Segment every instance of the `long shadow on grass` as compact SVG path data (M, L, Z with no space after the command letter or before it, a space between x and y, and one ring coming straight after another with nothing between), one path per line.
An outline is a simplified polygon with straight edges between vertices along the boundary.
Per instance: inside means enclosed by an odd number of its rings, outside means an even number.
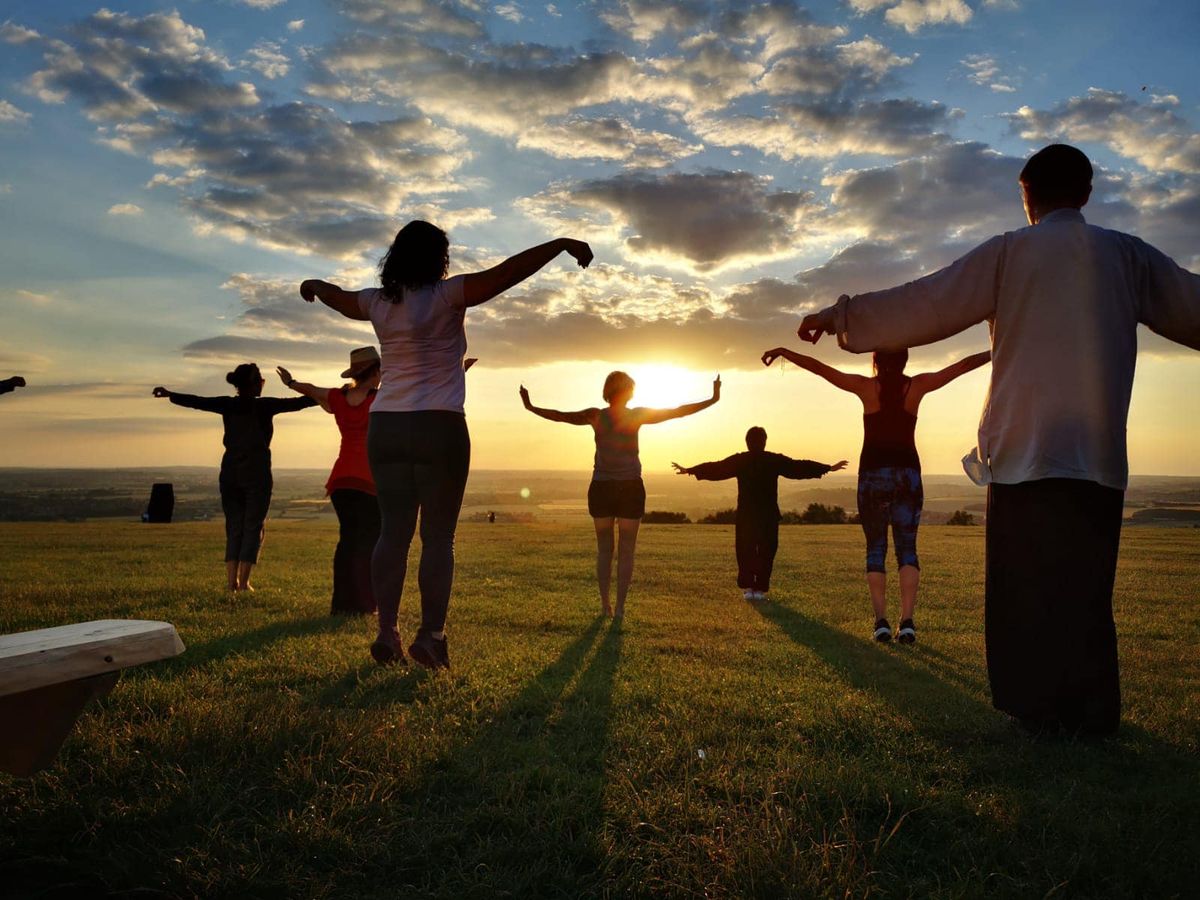
M598 638L603 623L599 620L567 647L556 661L539 673L470 742L447 753L430 768L428 779L403 806L421 827L411 840L390 850L397 857L385 862L393 880L406 874L420 892L444 896L580 896L584 886L599 880L605 855L602 841L604 777L614 681L621 654L622 634L619 626L611 626ZM453 865L437 865L452 859Z
M940 799L907 811L913 815L893 847L898 875L909 869L949 884L971 869L989 890L1011 895L1062 888L1087 895L1136 896L1142 892L1166 896L1189 890L1197 874L1191 823L1200 813L1200 800L1192 787L1200 777L1200 760L1134 725L1124 722L1119 739L1097 742L1056 739L1035 741L1015 730L990 705L905 658L929 648L886 647L846 633L776 602L753 607L794 642L811 650L845 682L910 719L914 733L913 755L896 774L915 782L921 794ZM962 662L937 653L938 668L969 690L973 680ZM858 758L844 761L875 771L881 762L867 731ZM993 798L1005 812L997 820L971 806L971 797ZM886 874L888 862L880 859L880 870ZM906 884L920 893L919 881Z
M148 671L157 677L171 675L236 655L260 654L276 643L293 638L337 631L346 627L352 620L342 616L329 615L302 619L282 619L248 630L187 644L185 652L178 657L158 663Z

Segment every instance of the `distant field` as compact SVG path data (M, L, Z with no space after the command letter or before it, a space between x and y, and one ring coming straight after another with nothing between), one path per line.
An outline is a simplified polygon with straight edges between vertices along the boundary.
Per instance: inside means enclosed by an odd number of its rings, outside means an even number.
M922 530L923 589L915 648L871 644L858 529L814 526L785 529L772 602L751 607L734 591L730 527L646 526L627 621L619 630L595 616L590 524L463 525L450 629L453 674L377 669L365 654L371 623L327 617L332 522L271 524L254 597L232 599L221 591L220 524L0 524L0 631L11 631L100 617L154 618L175 622L189 650L177 660L128 671L109 698L86 713L53 769L26 781L0 776L0 895L7 897L568 897L628 895L854 897L1194 897L1200 870L1200 532L1190 529L1129 528L1123 544L1117 602L1125 707L1122 734L1106 744L1028 740L990 708L982 656L982 529L933 527ZM406 637L415 626L414 603L406 599L401 620Z

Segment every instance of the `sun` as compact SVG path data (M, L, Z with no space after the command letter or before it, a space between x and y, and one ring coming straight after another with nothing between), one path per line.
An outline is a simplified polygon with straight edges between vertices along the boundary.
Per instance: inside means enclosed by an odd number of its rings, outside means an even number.
M634 367L627 370L635 380L636 385L631 406L638 406L659 408L670 407L706 399L711 395L711 383L716 373L704 373L672 365L651 364Z

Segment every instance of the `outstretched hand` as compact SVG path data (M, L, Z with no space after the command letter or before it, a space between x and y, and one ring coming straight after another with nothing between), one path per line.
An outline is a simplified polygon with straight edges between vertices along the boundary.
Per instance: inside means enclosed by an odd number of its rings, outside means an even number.
M566 252L573 257L581 268L587 268L594 257L593 253L590 247L586 242L572 239L564 239Z
M672 462L671 464L675 470L677 475L690 475L691 473L690 469L682 466L676 462Z
M290 387L294 380L289 371L285 368L281 366L277 366L276 371L284 385Z
M766 351L761 355L761 360L764 365L768 367L772 365L776 359L780 357L786 352L786 348L778 347Z
M16 387L25 387L27 383L23 376L12 376L11 383Z
M153 388L152 394L156 398L168 398L171 392L163 386L157 386Z
M299 289L301 297L307 302L313 303L316 298L316 287L320 282L315 279L307 279L302 282Z
M719 373L713 383L712 394L712 398L715 402L720 399L721 385L721 379Z
M524 406L527 409L531 409L532 407L528 390L522 385L519 388L519 393Z
M839 471L845 468L848 464L848 460L841 460L830 467L829 471L834 472Z
M836 318L835 307L831 306L818 312L805 316L798 329L797 334L803 340L810 343L816 344L822 335L833 333L836 327Z

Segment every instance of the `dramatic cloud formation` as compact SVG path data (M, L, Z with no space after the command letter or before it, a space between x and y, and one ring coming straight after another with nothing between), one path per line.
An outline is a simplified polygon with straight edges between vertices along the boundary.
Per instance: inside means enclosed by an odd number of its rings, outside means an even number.
M614 237L622 239L629 258L638 262L653 262L694 272L710 272L733 266L743 266L788 254L809 215L815 215L818 208L809 194L771 189L770 179L741 172L712 171L698 174L632 174L553 187L524 205L529 213L580 227L588 223L606 222Z
M1150 169L1163 169L1192 174L1200 174L1200 136L1192 125L1176 112L1177 101L1173 96L1153 97L1150 103L1142 103L1121 92L1092 88L1083 96L1073 97L1048 110L1040 111L1025 105L1008 118L1012 127L1023 139L1042 142L1065 139L1102 144Z

